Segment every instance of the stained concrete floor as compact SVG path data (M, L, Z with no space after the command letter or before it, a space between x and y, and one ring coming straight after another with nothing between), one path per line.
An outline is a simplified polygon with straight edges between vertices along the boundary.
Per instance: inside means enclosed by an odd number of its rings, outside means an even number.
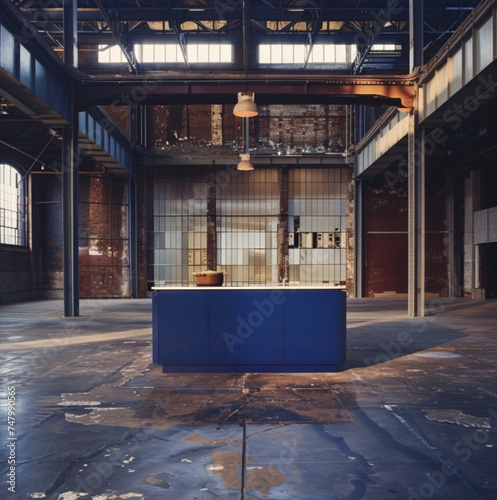
M441 299L427 301L428 317L408 320L405 299L357 299L348 301L348 364L342 372L321 374L163 374L160 366L151 364L151 300L83 300L80 318L62 318L62 301L46 301L0 306L0 499L48 498L60 500L155 499L273 499L277 500L360 499L497 499L497 302ZM8 390L15 391L15 420L8 426ZM15 493L9 489L9 462L15 458Z

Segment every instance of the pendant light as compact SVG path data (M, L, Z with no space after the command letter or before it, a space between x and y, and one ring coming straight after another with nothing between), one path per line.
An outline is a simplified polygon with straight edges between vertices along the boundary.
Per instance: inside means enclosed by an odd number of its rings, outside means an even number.
M258 115L258 109L256 104L254 101L254 93L246 92L238 92L238 102L235 106L233 110L233 114L238 117L247 118L253 117Z
M237 170L246 171L254 170L254 166L250 160L250 154L246 154L242 153L243 154L240 154L241 161L239 162L237 166Z

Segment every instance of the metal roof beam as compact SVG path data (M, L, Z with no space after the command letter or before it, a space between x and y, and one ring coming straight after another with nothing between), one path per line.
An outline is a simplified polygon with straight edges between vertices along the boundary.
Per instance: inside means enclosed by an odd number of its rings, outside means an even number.
M236 8L221 10L215 7L206 7L201 11L186 8L164 7L124 7L120 6L113 9L113 20L122 22L139 21L152 21L171 20L181 12L181 21L231 20L240 19L241 8ZM378 8L347 8L330 6L323 9L319 7L300 7L296 8L275 6L266 8L251 6L251 19L262 21L272 20L277 21L297 21L302 19L302 14L312 13L317 10L323 10L323 20L332 21L357 21L362 22L371 20L378 11ZM36 19L54 22L62 22L62 8L22 8L22 12L32 15ZM446 10L442 7L431 8L424 8L424 17L429 22L434 22L442 17L446 20L458 20L458 12L454 10ZM83 22L101 22L105 20L103 14L97 9L91 10L78 10L78 21ZM395 21L409 21L408 9L403 9L394 16ZM39 16L42 12L45 16Z
M128 62L131 72L138 74L138 65L133 53L130 53L127 46L122 43L121 34L116 27L117 22L113 22L107 12L106 12L101 0L95 0L95 2L103 16L111 32L113 37L116 42L121 48Z
M328 0L323 0L320 9L316 9L317 15L317 19L313 23L312 30L308 37L308 42L306 50L305 63L304 61L303 69L305 69L308 63L316 37L322 24L324 16L324 13L327 7Z
M404 108L413 107L414 86L412 81L404 77L361 78L341 76L331 79L304 74L300 71L288 74L279 78L273 74L252 75L248 77L244 72L222 77L206 73L203 78L192 78L190 74L165 77L161 79L128 78L124 79L95 78L80 82L76 94L78 109L84 109L93 104L132 104L137 87L144 90L139 92L141 104L235 104L237 94L240 90L240 82L244 82L248 92L255 92L258 104L371 104L375 105L386 104Z

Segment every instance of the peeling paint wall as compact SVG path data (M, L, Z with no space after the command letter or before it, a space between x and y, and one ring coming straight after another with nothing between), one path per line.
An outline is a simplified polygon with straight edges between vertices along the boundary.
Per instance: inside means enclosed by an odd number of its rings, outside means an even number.
M347 189L348 188L347 194L346 217L346 233L347 237L346 246L346 288L348 296L353 296L354 290L354 250L355 246L354 235L354 189L353 172L351 168L348 171Z
M127 180L116 178L100 176L82 176L80 180L79 227L79 235L80 297L129 297L129 242L127 230L127 217L128 191Z
M259 115L253 122L253 142L250 146L255 148L257 152L271 154L277 153L284 154L323 154L329 152L341 152L345 150L345 137L346 107L335 105L273 105L269 106L259 106Z
M337 105L273 105L267 106L259 105L259 116L250 119L250 149L259 154L323 154L331 152L343 152L345 148L346 107ZM241 148L242 119L234 117L231 105L181 105L167 106L157 105L148 107L149 147L154 150L180 154L184 152L191 153L207 148L217 148L224 153L233 153L236 148Z
M127 206L128 202L128 185L127 180L96 173L81 173L79 181L79 289L81 298L112 297L129 297L129 251ZM34 240L36 247L34 254L39 256L33 264L41 270L41 298L61 298L63 294L62 214L60 178L56 175L39 175L34 179L37 184L38 198L35 203L39 228L39 237Z

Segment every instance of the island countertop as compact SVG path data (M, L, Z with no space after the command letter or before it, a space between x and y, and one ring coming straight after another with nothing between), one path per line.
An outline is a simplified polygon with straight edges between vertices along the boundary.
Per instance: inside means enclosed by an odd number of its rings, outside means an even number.
M173 291L188 290L229 290L233 291L238 290L282 290L280 291L289 290L345 290L345 288L341 286L317 285L276 285L269 285L229 286L195 286L197 285L189 286L162 286L152 287L152 291L158 291L169 290Z
M153 325L153 359L155 363L162 364L164 372L329 372L334 371L346 361L346 293L343 288L316 286L266 286L236 287L220 286L170 287L156 287L153 293L152 307Z

